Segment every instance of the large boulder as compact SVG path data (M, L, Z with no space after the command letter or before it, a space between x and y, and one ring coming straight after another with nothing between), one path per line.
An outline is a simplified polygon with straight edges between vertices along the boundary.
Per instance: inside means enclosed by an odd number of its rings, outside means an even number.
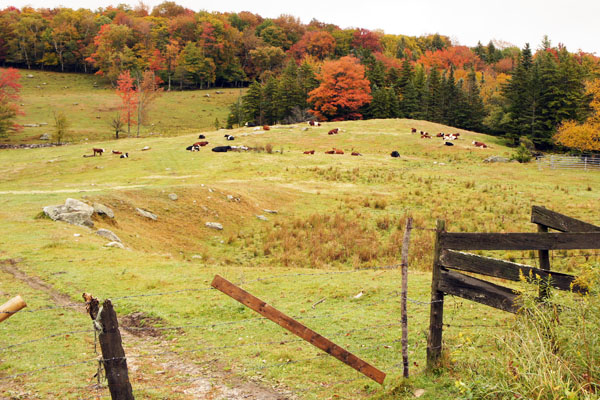
M486 163L504 163L509 162L509 159L504 157L498 156L490 156L483 161Z
M95 212L99 215L104 215L112 219L115 217L114 213L111 208L99 203L93 203L93 207L94 211Z
M121 239L115 234L111 231L107 229L100 229L95 233L98 235L108 239L112 242L121 242Z
M94 208L78 200L74 199L68 198L64 205L51 206L47 206L43 208L44 213L50 218L55 221L63 221L74 225L90 227L90 228L94 226L91 217L94 211Z
M104 245L106 247L111 247L116 248L125 249L125 247L122 243L118 242L110 242Z

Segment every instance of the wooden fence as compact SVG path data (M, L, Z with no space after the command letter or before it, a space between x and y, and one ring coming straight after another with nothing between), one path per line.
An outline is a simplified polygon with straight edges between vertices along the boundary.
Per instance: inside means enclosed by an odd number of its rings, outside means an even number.
M584 156L580 157L574 156L560 156L552 155L550 156L540 157L536 159L537 166L540 170L544 168L555 169L576 169L586 171L600 171L600 157L590 157Z
M575 276L551 271L549 256L549 250L600 249L600 227L596 226L535 205L532 209L531 222L538 225L538 233L451 233L445 231L445 221L438 221L434 253L431 296L430 324L427 348L427 368L433 368L438 364L442 351L442 336L444 301L444 294L453 295L513 313L519 311L519 293L512 289L476 278L457 271L472 273L514 281L519 281L524 277L532 281L536 278L540 285L540 297L546 297L550 287L565 291L585 292L585 288L578 286L575 282ZM462 252L459 250L537 250L541 269L521 264ZM557 230L562 233L548 233L549 228Z

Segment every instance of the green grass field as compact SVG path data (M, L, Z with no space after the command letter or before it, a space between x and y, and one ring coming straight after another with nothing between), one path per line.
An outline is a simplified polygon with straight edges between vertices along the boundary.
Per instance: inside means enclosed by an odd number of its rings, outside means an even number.
M64 112L70 124L69 134L64 139L69 142L78 142L104 140L115 137L109 122L119 110L121 102L114 89L100 77L93 75L21 70L21 108L26 114L18 117L17 122L22 125L42 124L42 126L29 127L0 141L10 143L40 143L39 137L45 133L53 134L54 126L54 112ZM199 91L178 91L164 92L150 107L148 123L140 128L140 136L174 136L184 133L214 129L216 119L224 126L229 112L228 107L242 94L239 89L214 89ZM137 135L137 126L132 126L130 136ZM128 137L125 131L120 137Z
M237 138L231 143L211 127L213 118L227 113L215 103L212 117L193 115L192 108L209 107L202 96L192 92L166 94L162 99L175 107L160 113L180 118L183 135L109 140L110 132L94 114L108 115L116 97L109 89L92 89L93 77L55 75L46 85L79 87L51 101L63 105L79 101L82 115L76 135L103 140L93 145L130 153L129 160L110 155L88 158L93 144L80 143L54 148L0 151L0 260L13 260L15 267L63 294L79 306L39 310L57 304L45 289L25 284L0 265L0 303L20 293L30 306L0 324L0 378L26 374L0 382L0 397L21 399L38 398L107 398L108 390L94 386L97 367L91 320L82 311L82 292L113 300L121 320L143 313L133 327L144 328L123 336L136 398L159 399L198 398L199 375L235 388L245 381L296 399L413 399L415 390L424 389L423 399L478 398L472 387L488 388L483 382L503 365L503 341L516 324L514 316L464 300L447 297L444 369L436 374L424 373L426 340L429 318L430 268L436 219L446 219L449 232L535 232L528 215L534 203L598 225L600 174L594 172L538 170L535 164L486 164L482 160L491 155L509 156L513 152L496 138L465 131L451 148L438 139L424 140L410 133L411 127L432 132L457 130L424 121L380 120L333 123L303 131L304 125L275 127L266 132L244 128L227 131ZM388 373L385 385L380 386L271 323L209 286L215 274L223 276ZM96 228L109 228L121 238L127 250L104 247L106 241L89 229L37 217L45 205L62 204L69 197L111 206L116 220L96 219ZM404 224L410 214L417 225L411 237L409 296L409 332L411 379L401 379L399 270L352 270L398 264ZM22 120L42 122L49 118L48 99L26 95L35 89L24 78L27 109L42 107ZM593 257L553 259L553 269L576 273L599 260ZM213 153L210 146L232 144L261 148L270 145L274 151ZM184 151L195 140L203 132L210 144L199 152ZM481 253L509 259L534 256L526 252ZM158 221L146 220L135 213L136 206L158 214ZM472 139L489 143L490 149L474 149ZM223 223L223 231L206 228L205 222ZM332 147L344 149L345 155L324 155ZM341 127L340 135L326 135L331 127ZM403 157L394 160L388 154L397 149ZM351 150L362 152L362 157L350 157ZM175 120L160 117L166 127ZM33 138L33 132L24 131L22 138ZM169 193L178 194L178 201L169 200ZM301 154L314 148L315 155Z

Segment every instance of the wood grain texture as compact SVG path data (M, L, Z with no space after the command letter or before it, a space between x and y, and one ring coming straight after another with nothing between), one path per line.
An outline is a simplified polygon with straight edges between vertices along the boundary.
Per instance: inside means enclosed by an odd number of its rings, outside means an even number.
M439 289L446 293L457 296L505 311L515 313L519 310L520 307L516 300L519 294L511 289L485 281L457 272L441 269Z
M596 249L600 249L600 232L580 233L451 233L445 232L440 235L441 247L446 249L463 250L553 250Z
M320 349L331 355L360 372L366 376L380 384L383 384L386 374L314 331L288 316L256 297L221 277L217 274L210 285L274 322Z
M461 252L450 250L443 250L440 260L441 264L445 267L468 272L515 281L520 281L522 277L529 281L538 278L543 281L550 281L550 286L560 290L570 291L571 290L581 293L587 293L586 289L573 283L577 277L570 275L541 269L522 264Z
M427 345L427 368L431 370L437 367L442 353L443 316L444 306L444 293L439 289L441 267L440 262L441 249L440 240L440 236L445 232L445 220L437 220L436 237L434 245L434 258L432 268L431 305L430 306L430 321Z
M540 225L563 232L600 232L600 227L562 214L545 208L540 206L532 206L531 218L531 222Z

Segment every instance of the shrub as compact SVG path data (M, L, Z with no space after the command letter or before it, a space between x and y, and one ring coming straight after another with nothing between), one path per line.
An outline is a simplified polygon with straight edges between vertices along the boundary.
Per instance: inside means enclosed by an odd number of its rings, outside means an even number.
M521 144L517 149L515 153L511 156L511 160L515 160L521 163L527 163L532 160L532 156L530 150L527 148L525 144L521 143Z

